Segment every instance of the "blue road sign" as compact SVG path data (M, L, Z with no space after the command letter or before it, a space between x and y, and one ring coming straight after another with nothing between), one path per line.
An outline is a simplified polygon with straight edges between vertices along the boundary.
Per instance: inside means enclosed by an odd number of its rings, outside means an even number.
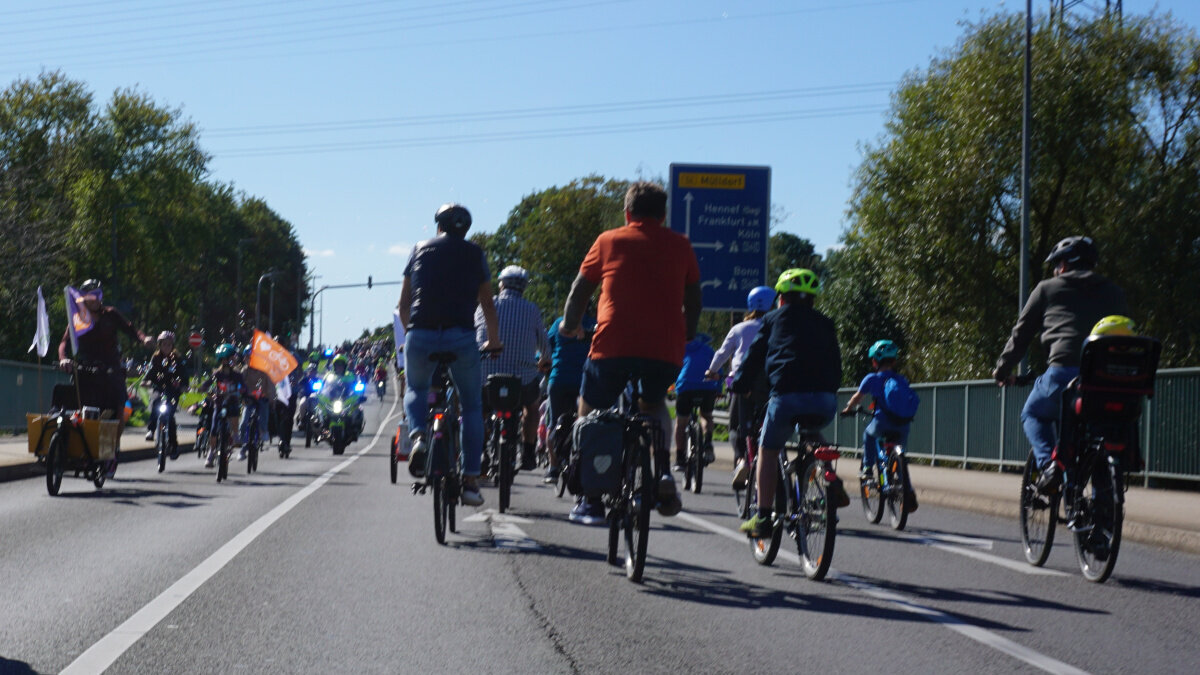
M770 167L670 164L670 227L691 239L699 262L704 310L744 311L748 290L766 283L770 208Z

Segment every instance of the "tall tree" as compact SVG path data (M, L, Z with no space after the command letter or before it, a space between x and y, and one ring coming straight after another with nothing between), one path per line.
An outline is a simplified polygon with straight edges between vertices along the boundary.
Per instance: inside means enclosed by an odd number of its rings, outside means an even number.
M877 282L878 295L910 339L910 369L917 377L932 379L979 377L989 372L1017 313L1023 16L1001 14L969 26L959 44L935 60L926 71L910 74L896 93L884 137L866 151L850 209L851 227L845 242ZM1200 139L1200 48L1194 35L1169 19L1126 16L1123 22L1105 20L1059 24L1041 20L1034 35L1031 254L1035 269L1057 239L1074 234L1091 234L1101 244L1101 270L1125 286L1143 329L1164 339L1165 364L1193 363L1200 354L1200 306L1179 301L1182 290L1200 288L1200 181L1197 176Z

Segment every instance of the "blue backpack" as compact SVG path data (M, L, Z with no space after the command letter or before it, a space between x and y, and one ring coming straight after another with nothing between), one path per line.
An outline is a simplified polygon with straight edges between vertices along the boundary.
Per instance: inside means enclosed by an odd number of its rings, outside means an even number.
M890 421L896 424L908 424L914 419L920 403L920 398L911 388L907 380L899 374L894 374L886 379L883 390L883 400L879 402Z

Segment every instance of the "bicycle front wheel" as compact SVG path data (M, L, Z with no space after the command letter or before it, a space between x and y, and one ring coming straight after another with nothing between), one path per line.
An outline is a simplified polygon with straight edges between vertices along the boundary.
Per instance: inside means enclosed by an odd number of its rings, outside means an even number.
M515 443L511 441L501 441L500 446L498 478L499 498L499 512L504 513L509 509L511 498L511 491L514 478Z
M1087 580L1097 583L1105 582L1114 569L1120 545L1123 522L1123 490L1120 469L1105 458L1099 458L1090 475L1082 477L1084 482L1078 488L1080 496L1076 511L1076 522L1083 527L1077 527L1074 534L1076 556L1082 573Z
M164 472L168 453L169 453L169 441L167 429L167 420L160 420L156 436L156 442L158 466L158 473Z
M787 509L787 485L781 472L777 469L776 489L773 501L773 526L769 536L761 538L751 537L749 541L753 556L756 562L761 565L768 566L772 564L776 558L781 544L783 533L783 519ZM757 503L759 498L756 479L752 476L747 501L748 505L753 503L750 510L751 515L757 508Z
M701 494L705 462L704 455L703 438L698 423L694 422L694 417L690 429L690 442L691 448L690 461L693 465L692 492L695 494Z
M869 475L860 478L860 494L864 515L870 523L876 524L881 521L884 509L878 470L876 466L871 466L867 468Z
M259 443L257 440L247 444L247 474L253 473L257 470L259 451Z
M443 490L443 479L439 477L432 480L431 489L432 494L435 537L438 544L445 544L447 519L447 511L444 506L445 496Z
M1048 497L1039 493L1036 487L1036 482L1039 474L1036 459L1031 451L1027 459L1022 476L1020 502L1020 524L1024 554L1027 562L1036 567L1043 566L1049 555L1053 542L1057 518L1059 495Z
M59 493L66 460L66 440L63 432L56 432L51 438L46 457L46 482L48 494L56 497Z
M230 439L227 432L219 434L220 438L217 453L218 457L217 482L221 482L227 479L228 475L228 467L230 451Z
M633 448L626 448L627 459L625 484L623 488L627 497L624 518L626 552L625 563L627 578L636 583L642 582L647 552L650 527L650 517L657 495L657 487L652 465L653 446L648 431L643 431Z
M794 477L788 476L789 516L794 524L795 534L803 572L809 579L820 580L824 578L831 564L836 534L836 507L828 497L823 467L815 458L809 456L802 460Z

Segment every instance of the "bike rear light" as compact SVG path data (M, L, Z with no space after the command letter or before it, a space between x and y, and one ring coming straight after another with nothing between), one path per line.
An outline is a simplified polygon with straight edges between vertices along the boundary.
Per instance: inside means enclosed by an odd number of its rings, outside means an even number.
M814 456L817 460L824 461L832 461L838 459L840 455L839 451L837 449L826 446L825 447L821 447L814 451Z
M1104 411L1107 412L1118 413L1123 412L1125 407L1124 403L1116 401L1111 401L1105 403L1103 407Z
M1107 441L1103 443L1103 449L1107 452L1120 452L1124 450L1126 446L1124 443L1120 443L1108 442Z
M435 421L439 421L443 419L444 415L444 414L439 412L434 414L434 419Z
M824 477L827 482L832 482L837 480L837 476L836 472L832 471L824 471Z

